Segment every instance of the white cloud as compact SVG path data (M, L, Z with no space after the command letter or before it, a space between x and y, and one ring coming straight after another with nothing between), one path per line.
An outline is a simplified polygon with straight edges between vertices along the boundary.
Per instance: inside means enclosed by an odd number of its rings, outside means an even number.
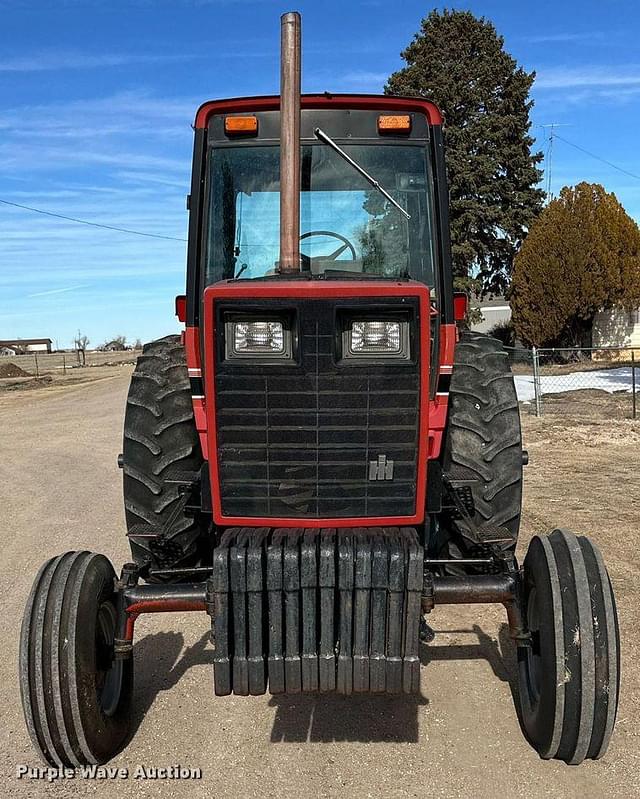
M187 130L194 117L199 103L198 99L180 98L160 98L139 90L118 92L112 95L43 104L27 104L0 112L0 128L6 130L15 129L24 131L25 126L36 120L43 133L54 131L74 131L79 129L95 135L103 127L113 126L116 133L127 133L144 125L150 135L158 124L168 122L172 125L181 125Z
M322 91L347 91L370 92L380 92L393 69L385 71L353 70L338 75L334 71L324 70L304 74L304 90L309 92Z
M144 173L147 178L151 175L188 191L190 159L193 136L191 125L198 103L194 98L160 98L142 90L119 92L108 96L51 103L29 104L0 111L0 159L3 165L3 177L37 174L40 188L52 188L44 183L45 178L57 180L66 171L79 182L108 187L117 172ZM32 130L36 133L25 137L25 130Z
M32 293L27 295L28 298L47 296L53 295L80 290L88 287L88 283L79 285L61 288L38 292Z
M522 37L524 41L531 43L564 43L598 41L605 40L609 36L602 31L589 31L575 32L566 31L562 32L538 34Z
M389 76L389 72L382 72L366 71L356 71L348 72L340 78L338 80L345 83L364 85L376 84L379 85L385 83Z
M105 68L125 66L135 64L154 64L184 61L194 59L193 55L110 53L96 54L73 52L44 51L30 55L0 59L0 72L35 72L44 71Z
M585 87L593 89L606 86L613 87L628 87L640 86L640 66L636 65L610 66L603 67L586 65L579 67L564 67L542 68L538 70L535 85L539 89L561 89Z

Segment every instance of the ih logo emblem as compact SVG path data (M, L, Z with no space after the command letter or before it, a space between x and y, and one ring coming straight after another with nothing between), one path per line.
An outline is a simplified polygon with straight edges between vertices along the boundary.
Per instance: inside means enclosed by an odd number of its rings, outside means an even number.
M393 480L394 462L393 460L387 460L386 455L379 455L377 459L369 462L369 481L376 481Z

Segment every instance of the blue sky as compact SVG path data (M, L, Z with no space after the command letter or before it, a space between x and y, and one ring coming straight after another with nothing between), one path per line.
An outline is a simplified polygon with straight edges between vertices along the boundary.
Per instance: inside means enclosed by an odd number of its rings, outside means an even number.
M303 90L380 91L387 76L402 65L399 54L433 5L412 0L298 2L290 7L274 0L56 0L0 0L0 198L102 223L180 238L186 237L185 195L188 189L194 111L202 100L218 97L278 92L279 13L297 7L303 14ZM147 340L175 330L173 296L183 291L185 246L183 242L139 237L81 226L0 205L0 338L48 336L66 348L79 327L96 345L118 333ZM490 18L505 37L507 49L527 68L536 70L534 125L557 123L556 134L640 176L640 27L636 0L603 4L600 0L524 3L505 0L447 3ZM598 181L616 193L631 215L640 221L640 182L556 139L553 151L552 189L581 180ZM547 128L533 128L546 151Z

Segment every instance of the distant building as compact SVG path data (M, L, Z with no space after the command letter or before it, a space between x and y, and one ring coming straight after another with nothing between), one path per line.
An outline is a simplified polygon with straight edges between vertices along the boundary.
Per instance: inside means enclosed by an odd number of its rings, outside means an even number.
M471 329L477 332L486 333L492 329L496 324L509 322L511 318L511 308L508 302L503 296L497 295L497 296L482 298L472 297L470 301L470 310L480 310L483 318L482 321L471 325Z
M640 350L640 309L629 312L622 308L602 310L596 313L593 320L592 337L592 344L593 348L604 347L628 347Z
M100 349L100 351L108 352L125 351L127 348L126 344L120 340L114 340L104 344Z
M12 353L6 353L15 355L40 352L51 353L52 349L52 340L49 338L41 339L27 339L5 340L0 340L0 353L3 350L12 350Z

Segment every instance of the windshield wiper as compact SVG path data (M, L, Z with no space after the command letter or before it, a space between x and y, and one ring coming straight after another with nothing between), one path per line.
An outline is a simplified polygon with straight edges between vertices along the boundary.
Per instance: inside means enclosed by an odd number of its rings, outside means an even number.
M234 275L234 279L238 279L242 274L248 267L248 263L243 263L240 268L238 272Z
M323 131L319 128L314 128L314 135L319 139L329 145L333 149L356 170L377 190L390 202L409 220L411 216L380 184L376 179L371 176L368 172L353 159L332 139Z

